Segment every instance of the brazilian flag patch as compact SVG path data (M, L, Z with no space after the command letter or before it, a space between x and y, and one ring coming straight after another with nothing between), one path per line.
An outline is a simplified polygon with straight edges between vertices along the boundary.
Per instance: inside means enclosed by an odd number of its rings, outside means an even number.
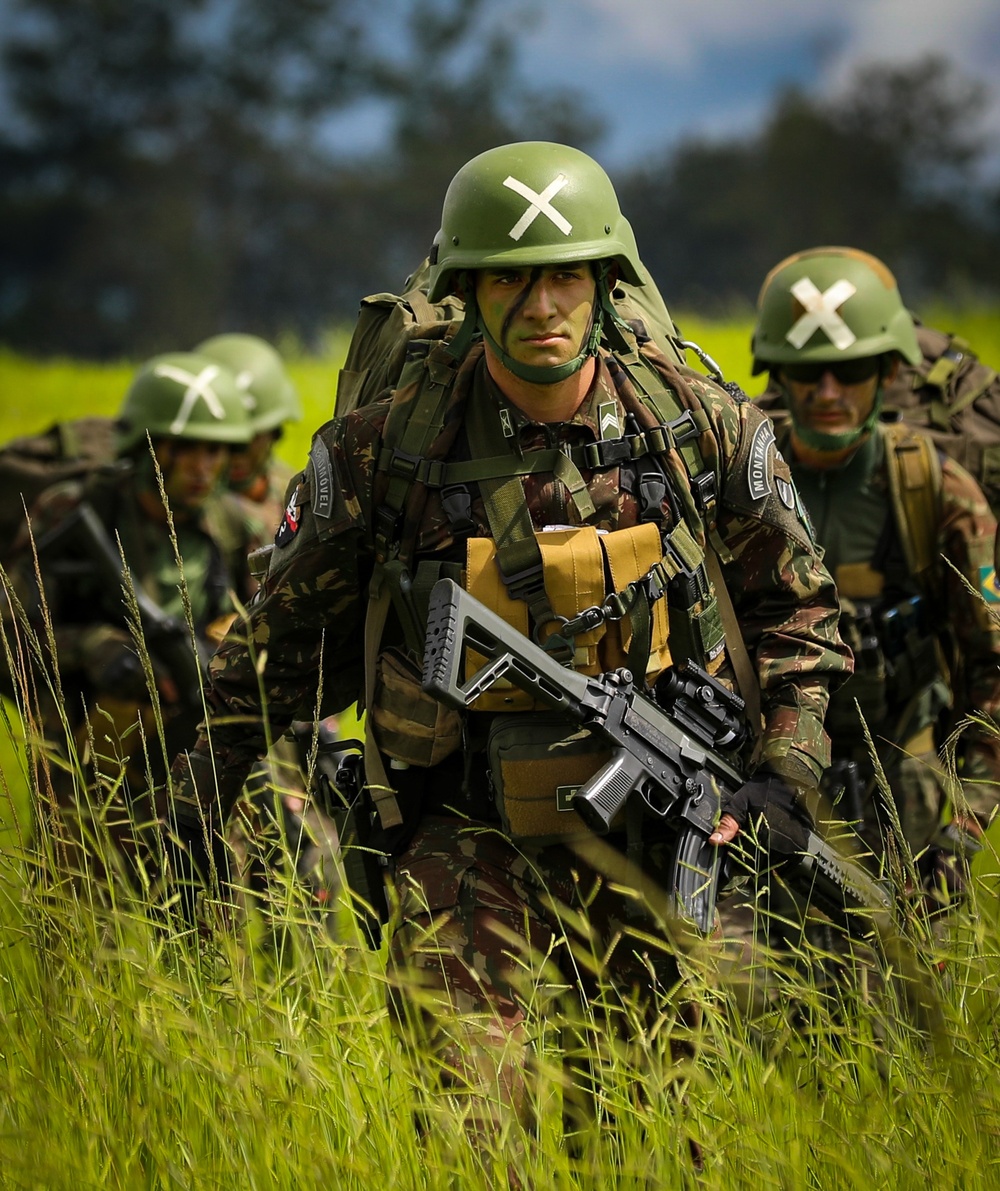
M983 565L980 569L980 588L985 602L993 604L1000 604L1000 588L995 567Z

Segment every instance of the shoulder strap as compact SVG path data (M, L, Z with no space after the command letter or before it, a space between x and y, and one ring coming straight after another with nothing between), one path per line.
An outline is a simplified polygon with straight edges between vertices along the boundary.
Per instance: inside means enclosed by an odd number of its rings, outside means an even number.
M937 561L937 532L941 517L942 478L940 457L932 440L902 423L886 423L881 425L884 438L890 497L908 568L921 583L926 582Z

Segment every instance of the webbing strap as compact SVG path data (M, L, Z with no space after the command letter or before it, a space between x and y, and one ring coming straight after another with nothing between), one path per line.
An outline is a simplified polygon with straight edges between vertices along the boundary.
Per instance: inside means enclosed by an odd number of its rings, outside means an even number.
M376 564L369 591L369 601L365 629L365 709L364 758L366 781L382 827L387 830L402 823L401 812L383 763L381 754L373 735L371 710L374 700L377 659L391 598L390 586L380 567Z
M727 654L735 672L740 694L745 703L748 723L755 742L752 757L752 765L757 763L761 749L763 728L761 691L758 674L749 655L738 619L722 571L720 561L714 550L708 549L706 556L706 567L717 597L719 610L725 632Z
M397 391L401 391L410 383L418 383L418 392L411 401L393 400L383 431L383 447L379 457L388 455L395 463L390 471L384 500L376 515L375 549L377 561L385 561L391 553L397 520L405 504L411 486L417 478L418 467L430 446L441 431L451 388L445 379L437 376L425 356L413 362L414 377L409 375L410 367L405 365ZM441 365L440 353L431 351L436 369ZM447 369L447 380L453 374Z
M910 430L903 424L884 424L887 470L892 507L910 573L924 581L937 560L937 528L940 523L940 505L942 485L941 467L936 448L931 440Z
M997 377L997 373L991 369L984 369L983 375L977 383L973 385L958 399L947 408L952 418L974 403L993 383Z
M509 473L505 476L480 480L480 489L496 550L496 562L511 598L524 600L536 627L556 620L544 585L543 562L520 477ZM474 456L487 453L497 447L497 439L504 440L498 417L492 419L486 401L470 398L466 408L466 425L470 449Z

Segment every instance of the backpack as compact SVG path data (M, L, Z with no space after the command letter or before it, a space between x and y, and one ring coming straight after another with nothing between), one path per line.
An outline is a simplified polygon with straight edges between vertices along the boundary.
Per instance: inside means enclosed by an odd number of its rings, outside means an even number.
M416 272L406 280L404 294L380 293L363 298L343 368L339 371L335 410L336 416L340 417L374 401L397 384L411 340L435 337L449 339L455 335L464 317L464 303L458 296L449 295L436 304L428 301L429 261L425 259ZM652 340L671 361L680 365L685 364L684 345L656 285L650 280L646 286L635 287L619 281L611 297L619 316L630 326L640 343Z
M29 509L43 490L60 481L84 477L116 459L116 421L109 417L85 417L56 423L42 433L15 438L0 448L0 558L8 558L25 518L25 508Z
M904 421L928 434L938 448L961 464L980 484L995 514L1000 513L1000 380L996 371L983 364L962 338L918 324L916 329L923 360L916 367L903 363L893 384L886 389L885 408L899 411Z

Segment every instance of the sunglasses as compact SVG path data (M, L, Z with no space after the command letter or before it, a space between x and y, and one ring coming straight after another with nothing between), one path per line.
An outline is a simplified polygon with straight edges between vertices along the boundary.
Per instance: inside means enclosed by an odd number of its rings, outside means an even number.
M852 385L861 383L874 377L880 370L881 360L878 356L859 358L840 362L794 363L780 365L781 376L790 381L803 384L816 384L826 372L830 372L838 382L844 385Z

